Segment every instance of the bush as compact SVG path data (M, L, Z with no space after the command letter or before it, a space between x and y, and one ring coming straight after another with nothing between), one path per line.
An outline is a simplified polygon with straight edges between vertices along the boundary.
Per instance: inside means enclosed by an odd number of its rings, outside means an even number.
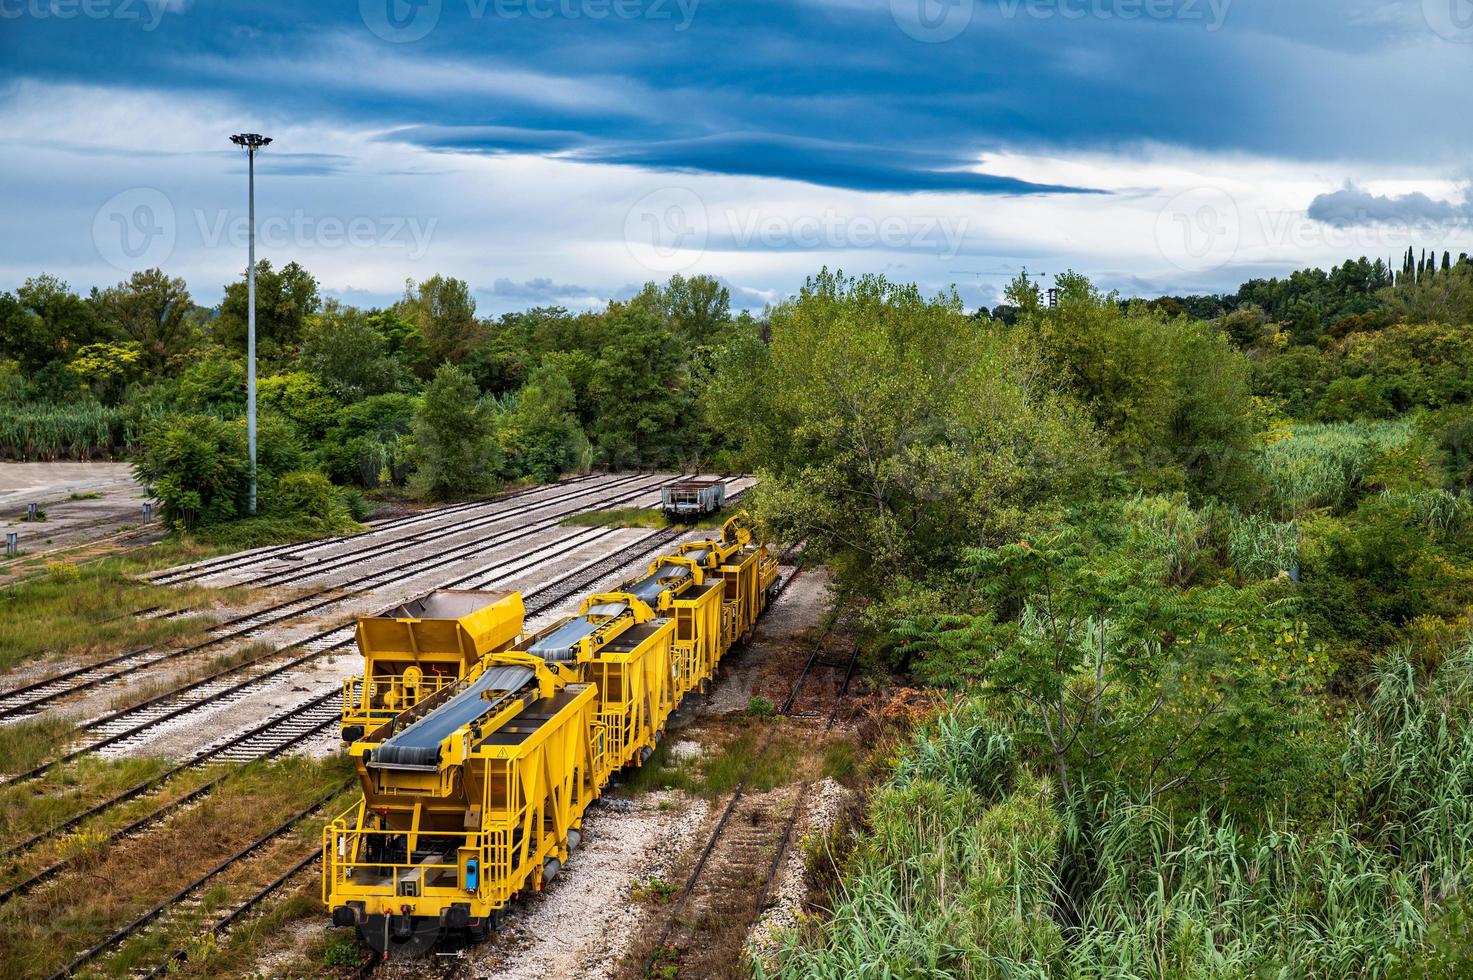
M318 458L323 469L336 483L369 488L390 485L403 485L411 467L407 438L411 430L418 402L413 396L398 394L387 394L368 398L343 408L319 445Z
M340 520L347 515L338 491L323 474L312 471L294 471L285 474L275 481L263 508L269 514L300 518L308 518L328 522Z
M176 528L191 528L230 521L249 512L250 471L245 420L225 421L210 415L182 415L157 420L145 432L134 465L135 475L161 503L161 517ZM258 431L257 480L263 499L276 475L299 469L304 455L291 426L265 416Z
M748 700L747 713L754 717L769 717L775 713L775 707L772 701L764 696L754 695Z
M478 391L469 373L447 363L437 371L416 413L413 431L413 457L417 466L413 480L416 491L426 499L445 500L486 493L495 488L502 458L495 442L495 421L490 405L480 402Z

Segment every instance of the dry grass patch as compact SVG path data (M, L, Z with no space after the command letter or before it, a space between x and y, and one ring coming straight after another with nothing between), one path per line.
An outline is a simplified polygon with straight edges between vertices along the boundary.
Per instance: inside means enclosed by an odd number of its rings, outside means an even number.
M169 644L200 635L208 619L197 616L143 619L136 614L149 609L200 610L214 603L237 601L244 593L239 590L218 590L197 586L166 586L150 584L135 577L148 570L194 559L198 547L172 543L85 565L52 561L46 573L11 585L0 593L0 616L8 625L0 636L0 671L35 662L71 661L88 662L135 647Z
M167 823L86 855L82 867L0 907L0 975L19 978L51 975L81 951L136 917L344 781L351 769L342 758L321 762L295 758L244 767L202 801L173 816ZM264 883L304 853L332 808L326 807L315 821L302 825L292 839L276 842L211 884L227 889L200 905L202 915ZM185 918L174 924L167 922L137 937L106 962L106 973L121 975L194 933L196 926Z

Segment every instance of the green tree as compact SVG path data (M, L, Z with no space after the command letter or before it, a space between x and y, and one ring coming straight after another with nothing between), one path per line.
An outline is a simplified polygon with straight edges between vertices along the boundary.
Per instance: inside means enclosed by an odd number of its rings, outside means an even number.
M258 406L262 412L274 412L289 421L303 437L315 444L336 420L342 402L315 376L302 370L258 378Z
M140 366L145 375L153 379L169 371L180 357L198 341L198 334L189 317L192 302L184 280L168 276L156 268L133 273L128 279L103 291L93 290L90 300L99 317L112 333L137 345L140 355Z
M1169 321L1136 302L1123 309L1117 297L1102 295L1086 278L1072 273L1058 276L1059 301L1056 309L1037 308L1019 320L1020 343L1034 343L1042 363L1087 410L1111 441L1119 464L1141 485L1151 490L1184 488L1229 495L1240 492L1241 462L1251 450L1254 428L1249 365L1223 335L1198 322Z
M257 263L256 286L257 295L256 316L257 342L263 357L273 357L283 349L294 346L299 342L308 317L319 309L321 301L316 279L296 262L290 262L277 272L268 261L262 260ZM214 339L226 347L243 353L247 346L248 312L248 283L244 272L240 280L226 285L224 297L212 329Z
M111 339L105 327L99 323L93 307L70 290L67 283L53 276L44 274L27 280L16 291L12 299L0 303L0 356L18 361L24 373L31 374L53 361L65 362L75 350L85 345Z
M991 333L968 316L954 293L928 301L914 288L873 276L854 278L826 271L808 281L798 297L772 310L770 346L753 335L738 335L723 348L706 400L718 427L738 436L745 459L762 470L756 494L761 515L779 540L806 540L812 554L834 559L842 577L871 596L895 595L904 581L921 579L956 560L964 546L1006 540L1042 517L1101 468L1099 445L1082 415L1052 393L1053 381L1007 335Z
M223 420L212 415L188 414L157 418L144 430L133 466L136 477L161 504L161 517L177 528L190 528L227 522L248 515L250 469L245 420ZM263 415L258 435L257 475L261 501L269 499L278 476L301 469L304 454L292 428L279 420Z
M479 400L479 393L470 374L448 363L440 368L427 388L415 417L413 430L415 470L413 484L418 493L429 499L445 500L485 493L493 489L502 462L495 438L496 420L489 405Z
M88 384L94 397L106 404L116 404L121 400L124 388L130 379L137 377L140 369L141 352L139 343L130 341L122 343L99 343L87 345L79 349L72 361L67 364L67 370Z
M246 407L246 372L244 360L219 348L212 348L205 357L196 361L180 375L178 387L178 407L186 412L209 413L225 416L243 415Z
M341 305L337 300L328 299L320 312L308 317L304 330L301 351L303 365L338 396L349 401L369 396L406 390L412 386L412 380L400 362L390 354L386 337L379 330L384 318L380 310L372 313Z
M401 485L406 481L411 463L407 437L411 431L418 402L417 398L402 394L385 394L366 398L343 408L319 445L318 456L324 469L331 478L339 483L374 488L383 485Z
M647 465L677 465L699 454L695 431L695 401L690 388L688 348L667 324L661 309L649 294L627 303L611 303L601 318L605 339L592 369L588 385L590 435L603 461L612 468Z
M672 327L692 344L707 344L713 342L730 321L730 299L729 290L712 277L699 275L688 279L680 275L674 275L663 289L650 283L646 288L655 290Z
M465 280L436 275L420 283L407 282L405 295L397 309L398 314L414 326L418 344L418 369L423 378L432 375L445 363L458 363L487 340L488 331L475 315L476 303Z
M523 387L516 394L510 411L502 419L501 440L512 476L525 476L544 481L553 479L564 472L587 468L591 460L591 446L575 415L576 402L571 384L554 366L545 365L532 373Z

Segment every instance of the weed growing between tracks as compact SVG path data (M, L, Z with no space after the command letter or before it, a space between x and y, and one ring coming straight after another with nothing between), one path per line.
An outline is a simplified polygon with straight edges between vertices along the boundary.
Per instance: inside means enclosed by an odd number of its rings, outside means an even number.
M167 760L154 758L108 759L85 757L41 778L16 785L0 787L0 838L6 847L62 823L96 803L132 786L151 778L167 768ZM0 738L26 723L0 728Z
M71 721L63 718L45 717L0 726L0 772L11 774L24 771L36 765L53 753L57 745L69 742L74 735L75 727Z
M163 824L87 854L79 867L0 907L0 972L9 977L46 976L61 968L77 953L110 934L348 778L350 766L342 757L322 762L295 758L247 765L198 804L186 808ZM123 944L116 953L97 964L103 972L116 975L161 959L169 951L183 945L224 908L246 897L313 847L322 823L338 810L336 800L290 833L222 874L205 888L197 904L189 902Z
M234 591L214 590L198 586L174 587L148 584L134 577L146 571L197 558L202 551L194 544L171 543L82 566L59 562L45 574L13 584L0 595L0 613L7 625L0 639L0 671L39 661L95 659L133 647L163 644L200 634L204 622L198 617L166 618L140 618L137 613L150 609L191 610L236 598Z
M645 528L660 530L675 528L695 530L702 529L719 528L731 514L720 512L693 522L673 522L656 508L621 508L619 509L584 511L570 515L562 521L563 526L593 527Z

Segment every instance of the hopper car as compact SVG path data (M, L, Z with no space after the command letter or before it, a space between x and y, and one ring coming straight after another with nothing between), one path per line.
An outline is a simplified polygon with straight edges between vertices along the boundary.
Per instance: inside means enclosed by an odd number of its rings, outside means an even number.
M777 588L777 559L754 538L744 513L727 520L718 538L682 544L612 591L585 597L576 613L523 636L521 599L517 594L443 592L358 625L365 672L345 685L343 733L363 791L357 802L323 828L321 893L336 926L355 926L368 944L387 959L423 955L443 937L485 938L516 898L542 889L558 875L581 840L584 814L618 772L644 764L662 738L667 720L689 693L704 689L727 650L750 634Z

